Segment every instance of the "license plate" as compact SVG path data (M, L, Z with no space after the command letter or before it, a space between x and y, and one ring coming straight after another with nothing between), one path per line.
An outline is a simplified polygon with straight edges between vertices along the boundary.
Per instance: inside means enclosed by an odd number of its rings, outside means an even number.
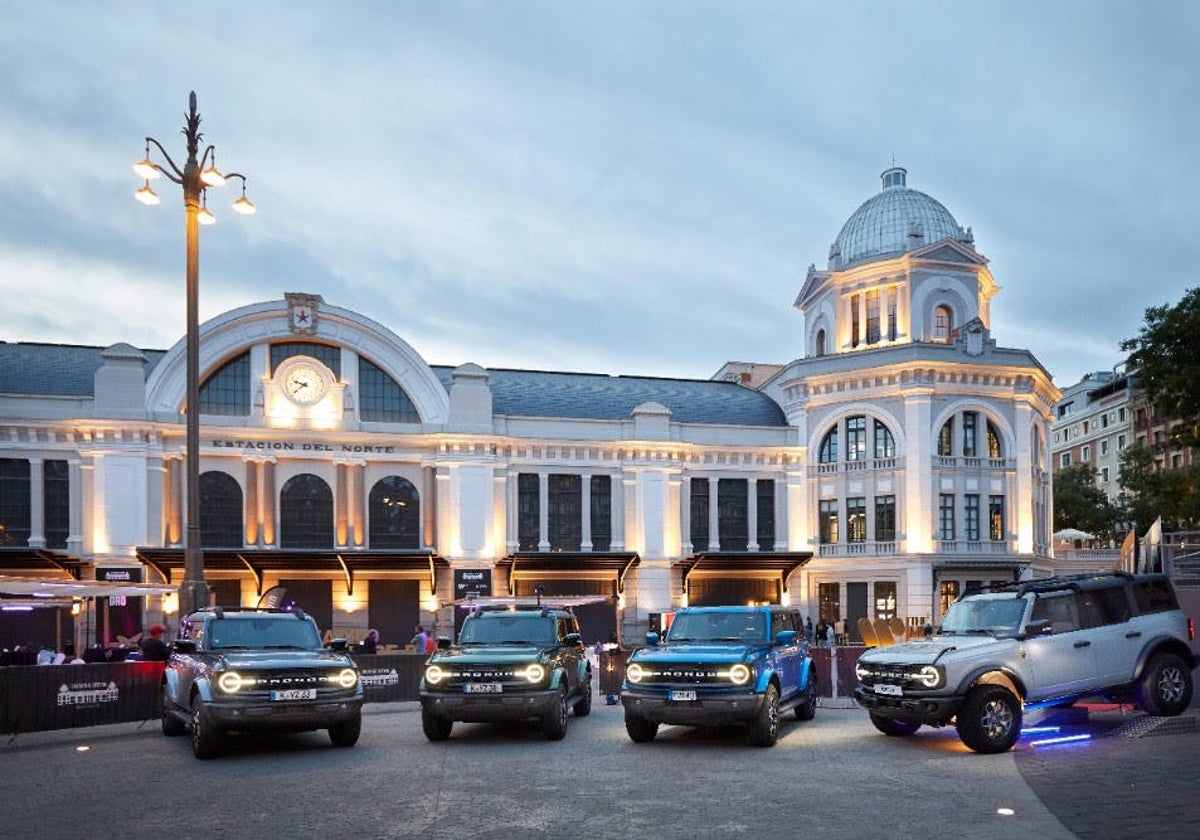
M307 689L292 689L272 691L270 696L272 701L311 700L316 699L317 693L316 688L309 688Z
M693 701L697 700L697 694L695 690L671 690L668 694L668 700L673 701Z
M479 694L497 694L502 693L502 684L498 683L468 683L464 685L464 693Z
M901 686L892 684L875 684L874 689L875 693L881 695L902 696L903 692Z

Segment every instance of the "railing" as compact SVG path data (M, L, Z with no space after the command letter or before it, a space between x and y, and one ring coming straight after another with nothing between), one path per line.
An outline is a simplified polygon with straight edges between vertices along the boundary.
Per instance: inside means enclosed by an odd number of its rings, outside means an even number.
M944 540L938 540L936 544L938 553L975 554L993 554L1006 555L1011 553L1011 549L1008 543L1003 541Z
M897 551L897 544L893 541L883 541L879 542L827 543L818 544L816 553L820 556L837 557L894 555Z

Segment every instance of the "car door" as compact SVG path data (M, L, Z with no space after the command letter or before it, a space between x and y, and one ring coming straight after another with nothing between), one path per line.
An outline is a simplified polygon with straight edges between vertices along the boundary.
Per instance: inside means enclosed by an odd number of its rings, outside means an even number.
M581 662L584 650L582 646L568 642L566 637L572 633L578 633L578 628L575 622L567 618L558 618L557 623L557 640L559 651L559 655L567 682L568 693L573 695L579 692L580 682Z
M1029 638L1023 643L1033 683L1028 686L1028 699L1032 701L1083 692L1094 685L1096 669L1094 647L1087 631L1082 626L1078 593L1071 589L1038 593L1030 617L1030 622L1049 621L1049 632Z
M792 613L784 612L772 612L771 617L770 639L772 646L772 654L776 671L779 675L781 687L781 699L787 699L794 695L798 689L800 667L802 632L798 630L798 622ZM788 645L776 645L775 641L780 631L791 630L797 633L795 642Z
M1126 588L1123 584L1119 586L1110 586L1082 592L1080 597L1082 604L1081 616L1092 643L1096 666L1094 685L1097 689L1128 683L1145 641L1140 628L1131 622L1132 608Z

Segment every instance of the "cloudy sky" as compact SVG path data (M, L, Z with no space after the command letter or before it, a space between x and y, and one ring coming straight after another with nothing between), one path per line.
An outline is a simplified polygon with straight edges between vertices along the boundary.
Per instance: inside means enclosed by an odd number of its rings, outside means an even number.
M893 162L909 169L908 185L938 198L974 235L1002 290L993 302L993 336L1001 346L1031 348L1061 388L1120 361L1119 341L1137 334L1145 307L1176 302L1200 281L1193 252L1200 232L1200 4L1177 2L810 2L806 0L564 0L133 3L0 1L0 340L168 348L184 334L184 223L179 188L159 180L163 204L151 210L132 200L139 183L130 168L150 134L181 160L188 91L196 90L205 134L222 169L244 172L259 213L249 219L230 213L231 187L209 195L220 224L201 231L201 318L298 290L365 314L395 331L431 363L708 378L727 360L782 363L801 356L802 319L792 306L810 262L824 267L830 244L851 212L880 189L879 173Z

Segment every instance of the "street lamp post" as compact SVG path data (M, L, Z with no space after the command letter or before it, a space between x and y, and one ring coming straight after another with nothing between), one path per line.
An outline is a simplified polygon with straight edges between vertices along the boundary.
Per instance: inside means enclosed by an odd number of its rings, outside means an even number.
M242 183L241 196L232 203L234 210L245 215L255 213L255 206L245 197L246 177L239 173L220 173L215 164L215 147L210 145L197 157L203 136L199 129L201 118L197 111L196 94L192 91L189 98L189 111L183 133L187 140L187 159L182 171L158 141L150 136L145 138L145 157L133 167L145 183L134 193L138 200L147 205L158 205L159 199L148 183L161 175L182 187L186 222L186 385L185 406L186 428L185 454L186 472L186 525L184 535L185 567L179 595L179 608L182 615L208 604L208 586L205 580L200 540L199 489L199 331L198 321L199 224L214 224L216 218L206 207L207 188L222 186L228 178L240 178ZM166 167L151 160L150 152L152 144L165 161Z

